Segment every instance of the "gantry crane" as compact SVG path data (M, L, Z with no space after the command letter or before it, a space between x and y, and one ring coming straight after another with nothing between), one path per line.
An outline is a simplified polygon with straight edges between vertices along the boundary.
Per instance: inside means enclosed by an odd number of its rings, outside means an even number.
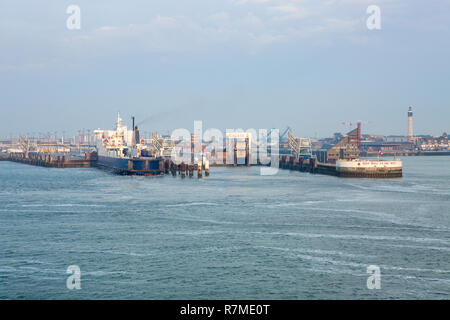
M25 139L21 136L19 136L19 144L23 151L25 155L25 159L29 157L29 152L32 151L36 151L37 149L37 148L36 144L32 143L28 137Z
M304 156L309 157L313 156L312 155L311 140L310 138L298 138L293 136L292 132L289 131L288 134L289 138L289 142L288 143L289 147L296 157Z

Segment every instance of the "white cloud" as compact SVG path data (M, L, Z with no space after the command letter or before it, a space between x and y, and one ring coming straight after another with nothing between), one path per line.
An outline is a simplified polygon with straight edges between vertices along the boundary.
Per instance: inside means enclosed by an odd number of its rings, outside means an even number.
M267 3L272 1L274 0L232 0L232 2L239 5L252 4L258 4Z
M277 20L283 21L288 20L293 20L302 19L308 16L308 10L302 7L296 6L291 4L289 5L288 5L271 6L267 8L268 12L275 16L274 19Z
M356 19L351 20L347 20L334 18L330 18L325 21L326 30L333 32L346 33L352 33L356 31L358 26L362 24L360 20Z
M182 8L178 10L157 11L150 17L143 15L138 19L133 15L120 14L120 20L117 16L105 17L96 25L96 21L83 16L82 29L76 32L67 31L64 24L48 33L45 24L39 28L29 26L24 19L19 36L8 37L0 56L4 65L1 69L6 70L8 65L18 65L22 62L33 62L49 64L53 61L61 61L76 58L88 59L94 56L105 56L121 54L125 52L159 52L163 53L178 52L197 52L218 51L231 48L250 53L260 52L269 47L285 43L291 45L301 44L307 41L311 43L330 43L351 38L353 43L358 43L357 39L367 37L364 21L366 14L365 9L354 5L354 0L331 0L327 1L307 0L230 0L215 5L216 11L210 11L211 7L191 12ZM21 47L25 41L31 49L22 53L23 57L18 58L14 51ZM340 33L345 37L335 37ZM399 3L392 0L388 3ZM363 4L369 0L361 0ZM372 0L377 4L381 1Z
M221 11L223 12L218 12L211 15L207 17L207 20L212 22L219 23L223 23L229 21L230 18L228 13Z
M100 31L111 31L118 30L118 27L110 26L103 26L98 29Z
M325 37L339 33L352 33L357 31L358 20L354 18L348 18L336 16L324 17L320 10L327 6L323 3L311 5L308 1L280 0L239 0L232 3L239 4L238 10L223 10L203 16L172 15L157 15L145 23L116 26L102 26L86 34L75 37L70 46L78 45L88 48L96 47L96 50L90 50L97 54L113 52L122 52L127 50L161 52L193 52L213 50L222 46L239 48L254 53L274 44L286 42L291 44L309 37ZM249 8L243 9L244 4L257 4L258 8ZM362 11L361 16L366 13Z

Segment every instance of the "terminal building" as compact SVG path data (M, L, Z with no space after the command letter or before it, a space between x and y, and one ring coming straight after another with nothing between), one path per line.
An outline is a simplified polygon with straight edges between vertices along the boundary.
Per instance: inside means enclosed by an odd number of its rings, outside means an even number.
M314 152L316 156L318 162L327 163L336 163L337 160L351 160L359 158L359 151L361 139L361 127L357 126L359 127L351 131L346 135L339 141L328 149L320 149Z

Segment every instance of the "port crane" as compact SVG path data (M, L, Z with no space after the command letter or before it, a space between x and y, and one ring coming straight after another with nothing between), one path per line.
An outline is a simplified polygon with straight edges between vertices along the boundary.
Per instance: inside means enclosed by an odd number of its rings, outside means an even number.
M158 154L158 155L162 155L163 151L163 146L161 142L157 133L152 133L152 145L154 149Z
M344 122L340 123L344 126L349 127L350 130L348 131L352 131L353 126L355 123L353 122L344 121ZM358 126L361 126L362 124L367 125L365 124L369 124L372 122L370 121L357 120L356 123L357 127Z
M37 149L37 145L31 142L29 138L28 137L25 139L21 136L19 136L19 144L25 154L25 158L28 158L30 150L31 151L36 151Z
M303 156L310 157L312 156L311 139L309 138L298 138L293 136L292 132L288 132L289 139L288 143L289 147L296 157Z
M365 121L359 120L356 122L358 131L357 136L358 149L361 149L362 131L362 124L368 124L372 122L368 121ZM352 132L352 122L342 122L342 125L349 125L350 131L348 132Z
M160 136L156 133L152 133L152 146L154 150L158 156L171 156L172 151L174 147L174 142L171 138L163 137Z
M279 140L282 141L284 137L285 137L287 133L292 133L293 131L291 127L289 126L287 126L279 136ZM273 127L272 130L271 128L267 134L267 139L269 142L271 134L273 130L275 130Z

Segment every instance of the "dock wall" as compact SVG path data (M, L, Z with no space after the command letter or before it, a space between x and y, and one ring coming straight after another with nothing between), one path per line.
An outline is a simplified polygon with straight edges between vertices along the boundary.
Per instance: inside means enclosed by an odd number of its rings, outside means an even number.
M279 168L303 172L308 172L314 174L322 174L340 177L367 178L395 178L402 177L402 169L371 168L355 170L337 170L336 164L330 163L321 163L316 161L316 159L297 159L292 156L282 156L280 160Z
M11 153L5 160L26 164L45 167L62 168L85 168L92 167L96 166L96 158L90 158L86 157L83 159L66 158L66 156L55 156L48 154L29 154L28 157L23 153Z

